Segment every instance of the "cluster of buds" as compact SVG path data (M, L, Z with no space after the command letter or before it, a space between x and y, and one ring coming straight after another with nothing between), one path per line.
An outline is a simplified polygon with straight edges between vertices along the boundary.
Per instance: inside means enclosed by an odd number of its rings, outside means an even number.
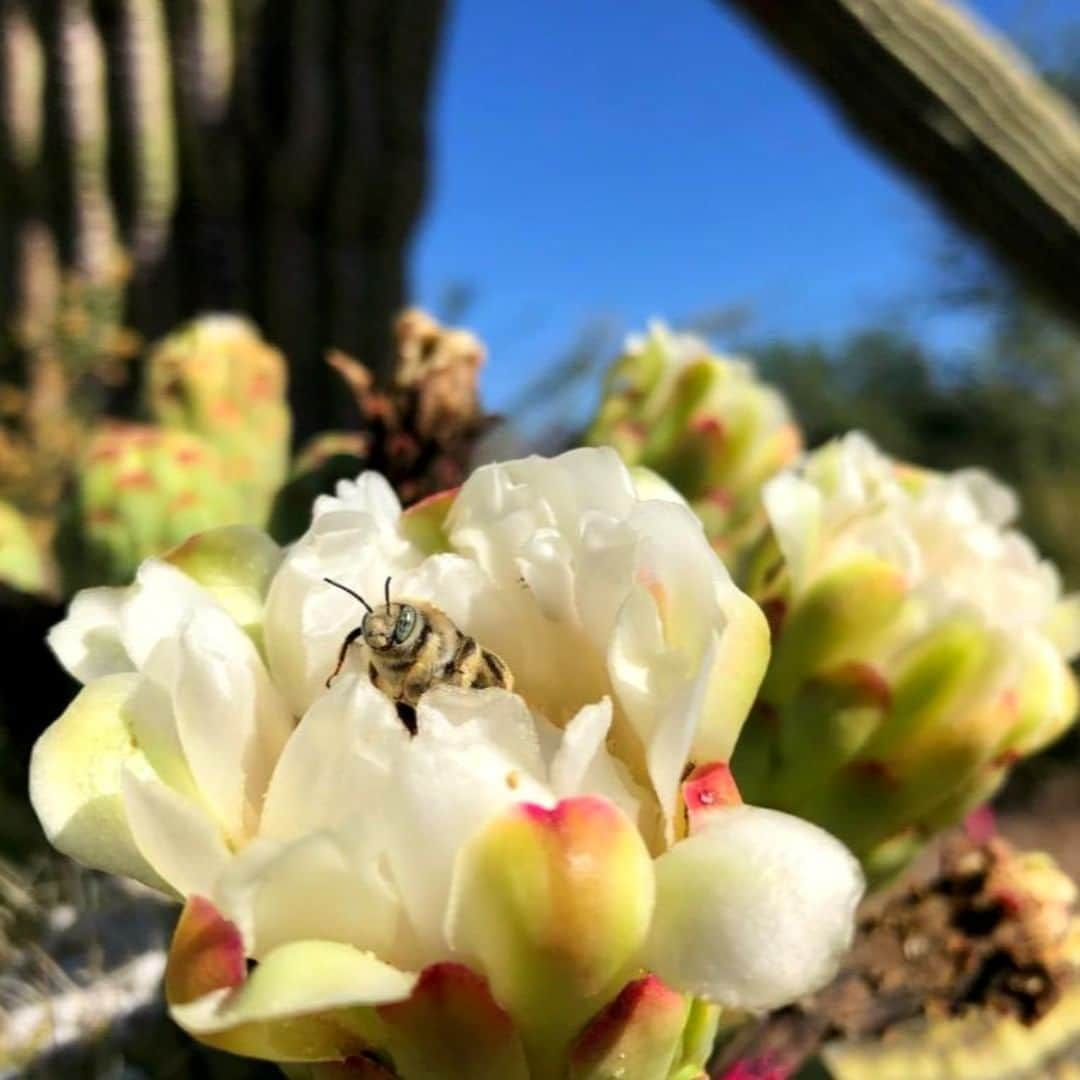
M176 545L195 532L223 523L244 521L244 507L219 452L191 433L151 425L108 422L97 425L87 444L72 496L63 506L55 546L67 591L93 584L110 584L126 581L142 560Z
M208 531L141 567L132 586L81 592L49 638L57 656L85 687L34 748L30 797L52 843L90 866L130 876L185 901L169 956L166 989L173 1018L199 1040L231 1052L282 1063L291 1077L342 1077L692 1080L702 1076L722 1010L773 1009L827 983L849 943L863 880L857 861L820 828L777 811L744 805L726 764L768 661L768 628L758 607L733 584L686 504L645 497L611 449L580 449L554 459L532 458L477 469L461 488L405 510L383 477L370 472L317 499L308 531L285 551L251 526ZM365 612L327 577L376 602L410 605L424 641L453 646L463 634L502 656L514 687L479 689L409 651L412 679L427 686L407 724L389 695L370 679L370 646L357 641L329 690L341 643ZM424 622L425 604L439 608L448 622Z
M663 324L653 323L646 335L633 337L607 374L602 400L585 438L592 445L612 445L627 464L648 467L672 484L700 517L712 542L729 565L735 565L748 543L761 531L761 486L795 458L801 448L801 436L779 391L758 380L749 362L714 354L706 342L692 335L671 333Z
M216 315L200 317L166 337L150 354L147 373L147 399L150 415L161 427L195 434L215 451L224 465L225 479L240 507L240 521L263 525L267 521L273 499L289 471L291 417L285 397L286 367L282 353L263 340L255 326L239 316Z
M1078 695L1068 661L1080 648L1080 621L1075 597L1063 598L1058 574L1011 525L1017 509L1013 494L982 472L935 473L895 462L855 433L823 447L766 486L763 500L772 530L755 551L742 583L770 616L774 644L769 669L737 753L734 770L749 798L814 820L849 844L874 879L901 868L932 834L993 794L1013 763L1049 744L1074 720Z
M36 543L39 569L27 572L27 549L12 526L0 533L0 581L39 593L128 580L142 559L161 552L203 528L233 523L266 524L272 501L287 473L291 419L285 399L285 359L245 320L229 316L205 316L186 325L155 346L147 366L147 410L154 423L129 423L82 414L78 409L91 376L101 383L113 377L102 368L109 356L100 328L118 323L106 290L72 285L62 293L71 302L58 314L59 330L33 348L29 382L25 389L8 388L0 401L0 496L23 516ZM86 311L74 302L85 298Z

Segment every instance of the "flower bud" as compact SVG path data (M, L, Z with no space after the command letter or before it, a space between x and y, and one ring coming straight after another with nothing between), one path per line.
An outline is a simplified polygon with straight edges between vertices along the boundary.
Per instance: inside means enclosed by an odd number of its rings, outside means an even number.
M621 1077L665 1078L670 1075L679 1053L690 1007L690 1000L667 987L655 976L649 975L627 984L616 998L595 1017L575 1041L570 1053L569 1080L616 1080Z
M773 654L757 703L736 752L733 768L747 799L808 817L845 840L875 877L894 872L917 851L931 832L955 821L999 784L1013 761L1046 745L1074 720L1077 690L1066 660L1075 648L1075 599L1062 597L1057 573L1010 524L1017 510L1011 493L978 471L938 474L895 463L858 434L829 444L768 484L763 495L771 529L749 561L745 585L772 618Z
M226 483L240 494L240 520L264 525L275 493L287 477L291 418L285 398L286 367L283 355L262 339L257 329L242 317L218 314L199 317L169 335L154 347L148 362L147 405L155 420L164 428L189 432L202 438L217 451L224 466Z
M476 957L491 981L494 992L520 1026L531 1055L541 1062L560 1057L585 1018L618 988L647 933L653 905L652 862L638 832L620 812L601 799L578 798L561 801L552 811L524 803L486 828L462 852L447 922L450 940L467 955Z
M779 392L758 379L748 362L714 354L705 341L690 335L673 333L661 323L652 323L646 335L629 338L625 353L611 366L605 382L604 395L587 435L589 444L613 446L628 464L648 467L672 484L687 500L703 522L711 540L732 566L763 525L760 503L760 487L797 455L802 439Z

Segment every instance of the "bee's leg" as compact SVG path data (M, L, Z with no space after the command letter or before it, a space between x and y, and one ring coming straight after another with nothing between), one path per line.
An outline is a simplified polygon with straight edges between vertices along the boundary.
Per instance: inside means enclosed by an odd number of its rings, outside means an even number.
M362 636L363 627L358 627L349 632L344 640L340 649L335 669L327 679L325 684L327 688L330 688L332 682L339 673L343 665L350 647L354 642Z
M416 710L414 706L409 704L405 700L400 700L395 703L397 714L403 725L411 735L417 734L417 727Z
M402 684L400 701L414 708L423 694L432 684L431 679L425 675L418 678L406 678Z
M483 656L486 667L486 680L485 685L504 689L508 691L513 691L513 675L508 665L496 654L485 650Z
M448 684L466 688L475 687L479 689L484 687L481 678L483 671L483 653L476 641L470 637L463 636L453 659L445 680Z
M395 697L387 687L381 684L381 679L377 668L374 663L369 663L368 677L373 687L392 699Z

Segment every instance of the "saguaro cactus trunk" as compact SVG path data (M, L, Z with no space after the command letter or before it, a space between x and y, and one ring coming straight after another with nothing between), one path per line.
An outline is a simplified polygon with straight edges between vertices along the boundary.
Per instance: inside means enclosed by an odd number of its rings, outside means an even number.
M2 316L14 326L42 296L42 282L66 267L94 281L115 272L118 255L129 259L128 320L146 337L160 334L183 318L210 309L242 310L255 318L291 358L298 435L344 422L350 403L331 394L323 354L332 346L356 355L381 377L390 370L392 314L406 301L405 258L425 192L428 105L446 0L0 0L0 149L6 210L2 241Z

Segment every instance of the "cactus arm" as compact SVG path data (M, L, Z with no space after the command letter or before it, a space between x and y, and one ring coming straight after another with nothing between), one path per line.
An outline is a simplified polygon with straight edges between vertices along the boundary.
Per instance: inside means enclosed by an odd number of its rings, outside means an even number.
M426 183L426 111L434 56L439 42L445 5L442 0L397 0L366 12L361 5L347 7L342 34L344 45L339 60L344 93L340 159L335 164L336 189L332 201L331 221L335 234L334 309L330 320L335 344L359 357L383 384L392 373L391 331L381 314L401 307L405 294L404 244L422 206Z
M24 4L16 0L8 0L0 10L0 27L3 73L2 117L3 121L3 150L5 161L25 182L40 161L43 150L44 132L44 102L45 60L41 41Z
M176 139L172 108L172 75L164 16L160 0L124 0L121 10L122 59L126 110L125 120L133 153L130 164L134 206L130 242L136 265L152 264L158 259L164 246L177 195Z
M71 169L69 190L74 266L91 281L104 280L113 267L117 249L115 216L108 188L108 154L109 122L106 96L104 47L87 0L58 0L57 40L63 120L66 137L70 145Z
M325 259L318 240L318 223L322 212L321 199L327 181L333 131L333 83L325 60L334 50L334 20L324 4L295 4L282 48L287 58L288 95L284 132L272 155L267 200L267 253L264 284L265 330L270 338L280 345L291 360L293 376L290 389L294 411L315 427L323 422L324 403L336 391L320 351L312 348L308 328L314 312L320 322L326 309L321 268Z

